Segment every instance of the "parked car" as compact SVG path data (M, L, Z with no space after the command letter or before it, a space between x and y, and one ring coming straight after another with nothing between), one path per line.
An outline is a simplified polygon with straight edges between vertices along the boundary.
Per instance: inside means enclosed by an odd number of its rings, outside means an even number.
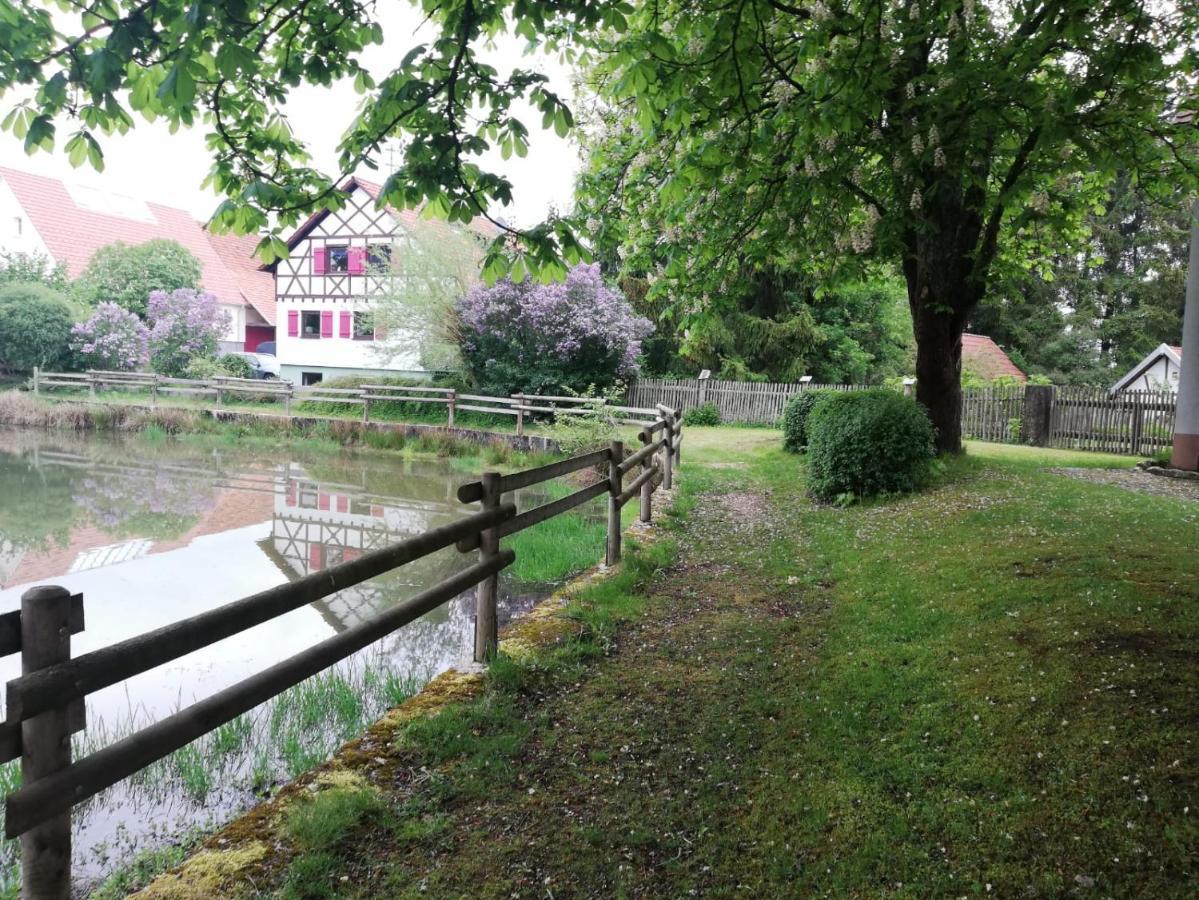
M250 367L253 378L265 380L276 379L280 378L280 365L274 355L257 352L232 352L224 355L241 357L246 360Z
M276 342L272 341L259 343L253 352L262 355L268 355L273 357L277 356L276 347Z

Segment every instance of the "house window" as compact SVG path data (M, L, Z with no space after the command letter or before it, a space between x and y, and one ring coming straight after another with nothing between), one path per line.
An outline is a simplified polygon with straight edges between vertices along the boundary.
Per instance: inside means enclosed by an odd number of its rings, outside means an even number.
M308 339L319 339L321 336L321 315L319 311L302 311L302 324L301 337Z
M374 340L374 317L372 313L368 311L358 311L353 313L353 340Z
M372 270L389 270L391 261L391 252L392 248L390 243L381 243L379 244L371 244L368 248L368 261L369 265Z
M331 273L344 273L348 271L349 263L349 251L348 247L343 245L337 246L331 245L327 247L328 256L327 259L327 271Z
M301 372L301 382L302 386L311 386L319 384L323 381L323 373L319 372Z
M311 483L302 483L299 488L298 493L298 507L305 509L317 509L318 505L319 493L316 485Z

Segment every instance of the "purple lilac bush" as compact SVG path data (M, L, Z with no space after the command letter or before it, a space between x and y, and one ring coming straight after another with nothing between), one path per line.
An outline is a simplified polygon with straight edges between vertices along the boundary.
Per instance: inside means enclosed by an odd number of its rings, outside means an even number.
M582 392L593 386L601 391L636 375L642 339L653 330L650 321L637 315L622 293L604 284L598 264L581 264L571 268L564 281L543 285L527 279L517 284L506 278L491 287L475 286L456 305L461 324L461 351L467 370L477 384L487 392L504 394L516 391L553 393L565 388Z
M154 370L168 375L181 376L193 357L214 357L218 348L218 342L228 329L230 322L229 313L219 308L216 296L209 292L183 288L171 292L155 291L149 294L147 313L150 328L149 337L150 357Z
M131 371L142 367L148 359L149 331L137 315L111 302L99 303L90 319L73 327L70 340L70 347L80 367L113 371Z

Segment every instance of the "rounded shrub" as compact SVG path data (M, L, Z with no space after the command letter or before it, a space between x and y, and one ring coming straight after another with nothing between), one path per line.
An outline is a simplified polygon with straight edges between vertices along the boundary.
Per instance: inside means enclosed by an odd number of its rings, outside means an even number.
M0 369L12 371L28 371L35 367L54 369L61 368L67 360L67 345L73 324L72 309L66 300L57 292L43 285L34 283L18 283L0 289Z
M248 379L253 378L253 368L245 357L233 354L227 354L217 359L217 366L223 374L237 378Z
M710 402L697 406L687 408L683 414L683 424L691 426L717 426L721 424L721 416L718 408L715 403Z
M835 500L914 490L920 486L927 476L934 456L934 431L925 411L916 401L892 390L874 389L855 392L836 393L821 400L812 410L807 422L809 470L808 482L811 493L819 499Z
M782 421L784 449L794 453L802 452L808 445L807 422L812 411L820 400L837 392L822 390L805 390L791 398L785 406Z

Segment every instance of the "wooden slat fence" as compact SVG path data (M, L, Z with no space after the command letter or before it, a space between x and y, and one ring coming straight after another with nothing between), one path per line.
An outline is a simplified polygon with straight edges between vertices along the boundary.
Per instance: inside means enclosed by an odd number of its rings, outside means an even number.
M844 391L856 389L850 385L726 381L705 379L699 380L640 379L629 388L628 399L630 405L640 407L662 403L675 408L685 408L710 403L715 404L720 413L722 422L741 424L772 424L780 418L788 400L801 391L815 389Z
M1046 446L1133 455L1149 455L1172 445L1177 397L1168 391L1128 391L1113 395L1102 387L1057 387L1053 390L1048 431L1037 442ZM644 408L661 401L682 409L708 402L715 403L725 423L771 424L778 421L789 398L804 390L857 390L859 386L831 384L769 383L702 380L641 379L629 387L628 402ZM1029 438L1024 417L1026 390L1022 385L962 389L962 431L965 438L990 442L1019 443Z
M6 684L6 718L0 725L0 762L22 758L22 784L5 797L5 835L21 838L22 896L48 900L67 900L71 895L71 809L78 804L469 590L476 589L475 661L492 659L498 646L496 601L498 574L516 560L514 551L501 548L500 540L605 494L609 503L605 561L610 565L621 560L621 507L639 495L641 522L651 521L653 492L660 483L669 490L683 437L679 412L666 408L640 431L641 452L627 455L620 441L596 451L514 474L490 473L457 489L460 502L482 504L479 512L334 566L120 642L72 657L70 637L84 629L84 599L59 586L36 586L23 593L20 609L0 616L0 656L21 653L23 674ZM477 563L358 624L82 758L72 760L70 734L86 729L83 700L89 695L355 585L397 569L454 544L462 551L480 550ZM519 515L505 495L520 488L599 466L605 471L591 485ZM624 476L635 469L640 473L626 486Z
M1103 388L1080 387L1056 388L1050 423L1050 445L1057 447L1135 455L1147 455L1172 446L1177 402L1177 396L1167 391L1128 391L1113 395Z
M1016 443L1020 441L1025 387L1018 385L1009 387L964 388L962 400L962 433L965 438L989 442Z

